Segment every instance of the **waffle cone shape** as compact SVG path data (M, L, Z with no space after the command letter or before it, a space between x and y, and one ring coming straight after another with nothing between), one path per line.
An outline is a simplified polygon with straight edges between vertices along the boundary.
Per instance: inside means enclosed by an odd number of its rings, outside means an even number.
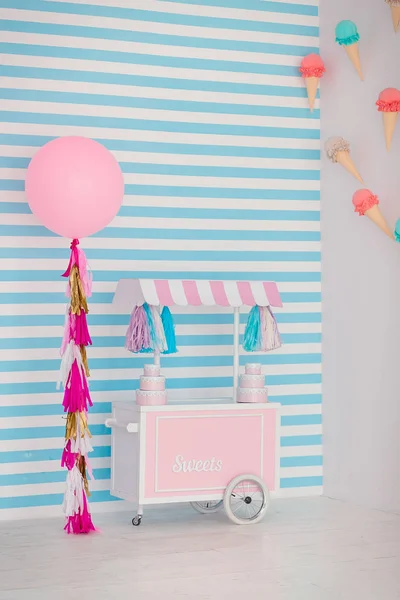
M319 78L317 77L307 77L305 80L306 87L307 89L307 93L309 102L310 112L313 112L314 108L315 101L319 84Z
M393 233L388 226L379 208L379 205L376 204L365 212L365 215L372 221L387 235L392 239L394 239Z
M336 153L336 161L352 175L361 183L364 183L361 176L357 170L355 165L348 151L343 150Z
M391 6L392 22L393 20L394 31L397 32L399 28L400 24L400 6Z
M385 138L386 148L389 153L390 149L392 140L395 129L398 116L398 112L383 112L383 119Z
M354 44L348 46L344 46L344 47L349 58L356 70L361 80L363 81L364 79L362 71L360 59L359 54L358 43L354 43Z

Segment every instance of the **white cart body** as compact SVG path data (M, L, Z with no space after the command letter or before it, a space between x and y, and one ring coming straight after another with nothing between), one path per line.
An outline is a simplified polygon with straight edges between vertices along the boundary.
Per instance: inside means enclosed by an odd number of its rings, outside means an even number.
M217 400L186 404L179 403L162 406L138 406L133 402L114 402L112 418L106 422L112 429L112 475L111 494L135 504L140 515L144 505L163 503L221 500L228 485L237 475L251 474L262 479L270 491L276 492L279 487L279 445L280 405L271 403L259 404L242 404Z

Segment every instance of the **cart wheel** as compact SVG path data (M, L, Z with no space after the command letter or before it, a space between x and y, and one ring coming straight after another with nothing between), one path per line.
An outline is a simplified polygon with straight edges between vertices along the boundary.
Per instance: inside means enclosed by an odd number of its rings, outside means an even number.
M223 500L216 500L212 501L208 501L192 502L190 503L193 508L200 513L205 514L209 514L218 512L222 508L223 504Z
M132 520L132 525L135 526L140 526L142 519L142 515L136 515Z
M239 475L230 482L225 491L224 498L224 508L229 518L235 523L240 525L243 524L257 523L263 518L268 508L269 502L269 491L262 479L254 475Z

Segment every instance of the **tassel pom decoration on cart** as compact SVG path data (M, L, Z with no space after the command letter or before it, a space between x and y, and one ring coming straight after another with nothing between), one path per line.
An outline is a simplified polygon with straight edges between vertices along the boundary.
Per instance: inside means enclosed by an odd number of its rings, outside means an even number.
M145 303L141 306L136 306L132 313L126 336L125 348L131 352L135 353L142 352L152 352L156 351L163 352L167 349L167 345L163 326L159 312L157 307Z
M164 352L164 354L172 354L178 352L176 344L176 339L175 328L172 315L170 310L168 306L164 306L161 315L161 319L165 335L166 342L167 348Z
M88 461L88 453L92 451L91 434L88 425L88 409L92 404L87 379L90 375L85 347L92 344L87 324L86 316L88 309L86 297L91 295L92 281L84 252L78 248L79 241L74 239L71 245L71 254L68 267L63 276L68 278L67 295L71 300L66 312L65 327L61 350L62 358L58 386L63 385L64 389L63 408L67 412L64 448L60 465L68 469L66 488L63 505L65 517L67 521L64 529L67 533L80 534L95 531L89 510L87 498L90 494L86 472Z
M243 349L248 352L254 352L258 351L265 352L271 351L279 348L282 344L276 320L269 306L265 307L261 307L256 305L250 311L244 334Z

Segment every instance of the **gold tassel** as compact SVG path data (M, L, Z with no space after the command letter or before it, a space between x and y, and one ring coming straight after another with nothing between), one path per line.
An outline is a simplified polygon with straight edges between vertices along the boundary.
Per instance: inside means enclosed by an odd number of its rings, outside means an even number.
M85 457L81 455L78 460L77 466L83 478L85 491L87 496L90 497L89 485L87 477L86 466L86 462Z
M83 288L82 283L80 279L78 266L74 265L71 270L70 277L71 304L71 310L72 314L80 315L81 308L87 313L89 312L87 303Z
M79 414L80 418L80 422L81 438L83 438L85 434L86 432L91 439L92 435L88 427L88 423L86 414L84 412L80 412Z
M90 372L88 364L86 348L84 345L81 345L80 348L81 355L84 368L85 369L86 377L90 378Z
M66 430L65 437L66 440L71 439L76 439L77 435L77 426L76 413L68 413L67 416Z
M76 412L74 413L68 413L67 418L65 440L72 439L76 440L77 436L77 419L80 418L80 434L82 439L86 432L91 439L92 435L88 427L87 415L83 412Z

